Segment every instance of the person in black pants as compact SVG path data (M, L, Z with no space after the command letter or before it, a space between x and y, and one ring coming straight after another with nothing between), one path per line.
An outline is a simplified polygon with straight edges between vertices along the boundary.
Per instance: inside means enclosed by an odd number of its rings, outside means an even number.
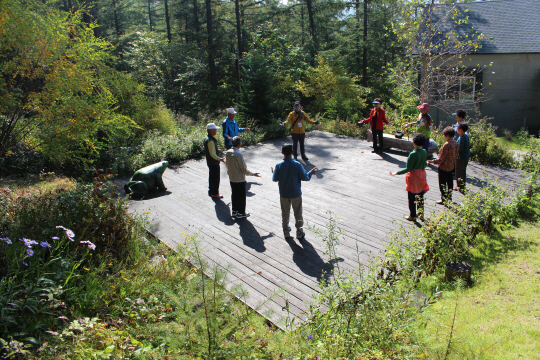
M209 169L209 184L208 195L214 198L224 198L220 193L219 195L220 175L220 161L225 163L225 160L218 156L219 149L215 137L219 128L213 123L209 123L207 126L207 131L208 135L204 141L204 148L206 157L207 165Z
M253 176L260 177L260 173L254 173L248 170L242 154L240 150L241 144L241 139L238 135L232 138L232 148L226 152L226 164L231 186L232 193L231 197L232 209L232 216L238 219L249 217L249 213L246 213L246 176Z
M382 102L381 98L376 98L373 102L374 107L371 111L369 117L365 119L358 122L359 124L364 123L371 122L371 128L373 140L373 152L379 153L383 151L383 136L384 124L389 124L385 116L385 111L380 106Z
M453 139L455 132L452 127L448 126L443 131L443 135L446 141L439 151L439 157L433 160L429 160L427 164L434 164L438 166L438 172L439 184L441 195L441 200L437 201L437 204L443 205L452 200L453 178L453 172L457 158L459 154L459 144Z

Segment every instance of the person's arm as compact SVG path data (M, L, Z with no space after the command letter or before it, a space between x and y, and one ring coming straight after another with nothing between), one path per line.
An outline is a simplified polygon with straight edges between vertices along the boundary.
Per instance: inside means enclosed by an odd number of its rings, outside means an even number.
M222 124L223 126L223 136L225 139L230 140L231 136L228 131L227 120L226 118Z
M382 120L385 124L389 124L389 122L386 118L384 109L380 109L379 112L379 117L380 115Z
M272 181L277 182L279 181L280 170L280 166L278 165L276 165L275 169L273 171Z
M235 120L235 126L237 127L238 131L238 133L243 133L245 130L245 128L240 128Z
M216 160L221 161L222 159L217 155L215 145L213 141L208 141L208 145L209 151L211 157Z
M291 113L290 113L287 118L286 121L282 124L287 125L292 124L294 122L293 118L295 114Z
M447 155L446 146L447 148L446 143L440 149L438 158L431 161L433 164L437 165L443 162Z
M464 142L460 135L460 138L458 138L459 150L459 154L461 154L467 150L467 145L465 140Z
M400 170L395 173L397 175L401 175L406 173L412 170L413 164L414 163L414 159L413 159L410 154L409 157L408 156L407 161L406 168Z
M301 181L309 181L311 178L313 172L311 169L308 173L301 164L297 163L297 171L298 179Z

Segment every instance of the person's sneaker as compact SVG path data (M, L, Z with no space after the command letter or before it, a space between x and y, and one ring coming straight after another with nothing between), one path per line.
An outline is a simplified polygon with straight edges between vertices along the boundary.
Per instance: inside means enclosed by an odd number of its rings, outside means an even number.
M290 237L290 233L291 229L289 226L287 229L284 229L284 237L286 238Z
M232 215L230 216L234 217L237 217L238 216L238 212L236 211L232 211Z
M303 155L302 158L304 161L308 161L309 159L307 156Z
M410 216L409 215L406 219L406 220L416 222L416 217Z
M445 204L444 203L444 201L443 200L440 200L436 201L436 204L441 205Z
M300 239L304 239L305 238L305 234L304 231L297 231L296 237L300 240Z
M236 216L237 219L246 218L250 216L250 214L248 213L240 214L239 212Z
M222 195L218 193L217 195L210 194L211 197L214 198L220 199L224 197Z

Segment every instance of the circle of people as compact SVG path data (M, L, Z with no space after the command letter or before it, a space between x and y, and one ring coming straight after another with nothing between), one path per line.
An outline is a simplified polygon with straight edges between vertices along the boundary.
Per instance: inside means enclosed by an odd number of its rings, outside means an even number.
M405 168L395 172L389 172L392 176L405 174L405 180L410 214L406 219L410 221L423 220L424 202L424 194L429 190L425 169L429 163L437 165L441 198L437 203L445 205L452 200L452 191L464 192L466 185L466 169L470 156L470 147L465 110L457 110L453 115L457 122L453 127L449 126L442 131L446 141L439 151L438 159L428 160L428 150L433 120L429 114L429 105L425 103L417 107L420 113L416 122L408 123L404 126L416 126L416 132L412 138L414 149L408 156ZM295 220L296 236L299 240L305 237L303 226L301 181L310 181L313 174L317 173L317 168L306 171L301 163L297 161L299 143L301 157L304 161L308 160L305 151L305 123L319 125L318 121L312 121L303 110L298 100L282 126L290 126L293 144L283 145L282 152L284 159L272 168L272 181L278 182L284 237L290 237L292 230L289 226L290 212L292 207ZM250 131L250 128L240 128L236 121L234 108L227 108L227 116L222 123L224 143L227 150L223 156L220 152L216 137L219 127L214 123L208 123L207 128L208 135L203 142L209 174L208 196L218 199L224 198L219 192L220 178L220 162L225 162L231 186L232 218L241 219L251 216L246 211L246 176L261 177L260 173L255 173L248 170L241 151L242 139L237 134ZM381 107L382 99L376 98L373 102L373 107L368 118L361 120L359 124L370 123L373 137L373 152L380 154L383 150L383 136L384 124L390 124L385 115L385 111ZM455 172L457 185L453 188L453 176Z

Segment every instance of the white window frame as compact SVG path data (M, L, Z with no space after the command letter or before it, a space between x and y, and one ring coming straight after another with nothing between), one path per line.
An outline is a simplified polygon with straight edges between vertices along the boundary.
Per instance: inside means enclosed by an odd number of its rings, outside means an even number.
M453 78L460 81L459 82L459 97L458 101L463 102L474 102L476 80L475 76L457 76ZM472 99L470 98L465 99L463 96L464 95L462 90L463 80L470 80L469 79L473 80L472 85L473 83L472 90ZM455 99L448 99L448 83L446 84L445 95L445 100L457 100Z

